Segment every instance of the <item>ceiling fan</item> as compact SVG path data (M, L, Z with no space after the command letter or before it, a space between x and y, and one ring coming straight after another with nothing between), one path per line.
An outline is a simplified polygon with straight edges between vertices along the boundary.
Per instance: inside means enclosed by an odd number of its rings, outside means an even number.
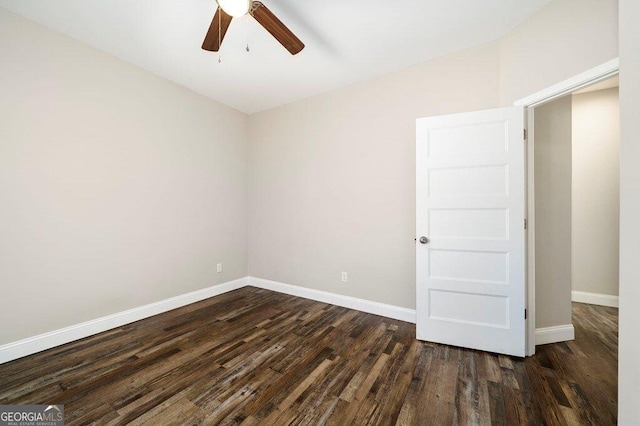
M290 30L260 1L242 0L216 0L218 7L206 36L202 45L203 50L218 52L222 42L232 19L249 14L261 25L283 46L293 55L299 53L305 46L299 38Z

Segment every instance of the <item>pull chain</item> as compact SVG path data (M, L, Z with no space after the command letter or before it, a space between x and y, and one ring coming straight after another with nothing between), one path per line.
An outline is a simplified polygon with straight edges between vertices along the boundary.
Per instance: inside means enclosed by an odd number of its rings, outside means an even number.
M222 10L219 6L218 8L219 24L219 28L218 50L218 63L220 63L222 62L221 55L221 22Z
M245 19L246 25L246 38L247 42L246 47L246 52L250 52L249 41L249 29L250 31L249 23L249 19Z

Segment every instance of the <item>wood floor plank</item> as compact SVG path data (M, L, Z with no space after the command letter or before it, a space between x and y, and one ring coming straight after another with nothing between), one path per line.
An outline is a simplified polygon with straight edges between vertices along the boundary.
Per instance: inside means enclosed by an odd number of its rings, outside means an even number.
M542 425L588 424L613 425L617 420L617 309L573 303L575 342L538 346L536 356L523 359L417 341L412 324L260 289L247 287L37 354L0 365L0 404L64 403L67 424L142 424L345 425L450 425Z

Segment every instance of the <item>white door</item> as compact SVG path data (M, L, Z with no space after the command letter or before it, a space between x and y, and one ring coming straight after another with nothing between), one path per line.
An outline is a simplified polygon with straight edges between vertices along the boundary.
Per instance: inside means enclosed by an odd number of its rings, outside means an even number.
M522 106L417 119L417 237L416 250L417 272L417 339L517 356L525 356L525 187L524 112Z

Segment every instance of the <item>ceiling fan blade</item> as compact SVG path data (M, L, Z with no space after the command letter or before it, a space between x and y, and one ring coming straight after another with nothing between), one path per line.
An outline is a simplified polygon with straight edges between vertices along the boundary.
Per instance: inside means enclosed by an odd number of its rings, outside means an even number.
M268 8L258 1L254 1L251 13L254 18L282 45L293 55L299 53L305 46L303 42L276 17Z
M202 49L215 52L219 51L220 46L224 38L232 19L232 17L226 13L219 7L218 7L202 45Z

